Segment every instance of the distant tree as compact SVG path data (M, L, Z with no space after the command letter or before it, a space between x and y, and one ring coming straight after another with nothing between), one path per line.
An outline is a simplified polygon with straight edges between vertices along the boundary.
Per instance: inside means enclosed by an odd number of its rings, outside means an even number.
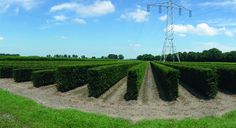
M82 54L81 59L86 59L86 57L87 56L83 55Z
M211 48L213 49L205 50L204 50L202 54L203 54L203 59L204 57L205 61L220 61L221 60L223 55L222 53L223 52L215 48Z
M96 57L94 56L90 59L96 59Z
M50 55L45 56L48 58L49 58L53 57Z
M236 62L236 51L233 51L224 53L218 49L216 48L211 48L213 49L205 50L202 52L179 52L179 54L181 61L202 62L222 62L220 61L229 62ZM152 61L153 60L159 61L161 56L155 56L153 59L153 55L149 54L143 54L145 55L141 55L137 56L137 59L140 60ZM169 61L173 61L173 58L171 54L168 54L166 60ZM176 60L177 60L176 56L175 59Z
M66 54L62 57L67 58L68 56Z
M109 54L108 57L108 59L118 59L118 56L115 54Z
M136 58L139 60L148 61L154 61L155 59L155 57L153 55L149 54L143 54L145 55L140 55Z
M78 58L78 55L73 54L72 57L73 58Z
M124 58L124 57L121 53L119 56L118 54L118 59L123 60Z

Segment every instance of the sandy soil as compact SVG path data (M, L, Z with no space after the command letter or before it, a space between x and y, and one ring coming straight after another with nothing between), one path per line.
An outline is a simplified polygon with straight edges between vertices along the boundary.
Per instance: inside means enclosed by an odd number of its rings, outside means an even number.
M125 102L124 97L125 94L127 89L127 77L125 77L116 84L101 96L98 98L101 99L105 102L112 103L118 103Z
M139 104L146 104L146 105L159 103L163 103L164 101L160 99L158 89L157 91L157 86L155 82L154 76L153 75L151 66L149 64L149 66L146 72L143 85L141 87L138 99Z
M232 110L236 109L236 95L227 95L223 93L218 93L215 99L211 100L206 100L200 99L194 96L190 93L183 87L180 84L179 89L180 97L176 101L170 102L165 102L159 98L158 93L150 67L147 71L146 81L143 84L141 95L138 101L123 102L121 98L124 94L126 89L126 78L123 79L114 86L114 89L111 89L104 94L104 97L98 99L87 97L88 93L87 85L78 88L67 93L63 93L57 92L55 85L51 85L46 87L34 88L31 82L16 83L11 79L0 79L0 88L4 89L21 96L32 99L41 104L45 106L59 109L68 108L72 108L80 110L86 112L90 112L97 113L114 117L118 117L128 119L134 121L138 121L144 119L181 119L190 117L193 118L198 118L208 116L219 116L223 114Z

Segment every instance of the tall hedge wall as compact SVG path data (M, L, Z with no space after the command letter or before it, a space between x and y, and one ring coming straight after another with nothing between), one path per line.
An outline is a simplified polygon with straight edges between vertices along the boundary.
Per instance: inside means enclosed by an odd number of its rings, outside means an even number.
M124 98L128 101L129 100L137 100L140 89L144 79L145 75L148 65L148 64L149 63L145 62L143 63L142 63L133 67L128 70L128 76L127 87L127 91Z
M185 63L180 63L181 65L192 66L198 67L209 68L216 71L216 72L218 76L218 86L220 89L227 90L227 91L232 93L236 93L236 65L233 63L198 63L200 62L193 63L183 62Z
M0 67L0 78L12 78L13 76L13 68L12 67L8 67L2 66L4 67Z
M178 96L178 91L179 75L180 74L179 71L173 68L165 66L161 64L153 63L151 63L151 64L155 78L156 82L160 84L161 85L158 85L162 90L159 91L163 91L164 96L165 100L171 101L176 99Z
M180 72L180 80L189 86L190 86L195 90L202 94L207 98L214 98L217 94L218 90L217 83L218 76L215 70L210 69L208 68L196 67L192 66L188 66L173 64L169 64L169 66L171 66L179 70Z
M92 68L103 65L101 64L95 64L91 65L87 65L69 66L63 66L58 68L56 72L56 79L57 87L58 91L65 92L73 89L84 85L88 83L88 77L87 72L89 68Z
M40 70L40 69L25 68L23 69L14 69L13 72L13 77L16 83L17 82L22 82L31 81L31 76L33 71Z
M135 65L137 63L132 63L128 64L122 64L103 66L91 69L88 70L88 77L89 87L88 85L89 92L89 96L95 97L99 97L100 96L116 83L127 75L127 73L128 69Z
M55 76L56 70L51 69L49 70L45 70L33 71L32 74L31 79L32 77L33 86L35 87L39 87L48 85L56 83L55 82Z
M219 84L219 88L235 93L236 93L236 67L227 67L221 66L223 67L219 67L218 66L217 71L219 75L219 81L218 79Z

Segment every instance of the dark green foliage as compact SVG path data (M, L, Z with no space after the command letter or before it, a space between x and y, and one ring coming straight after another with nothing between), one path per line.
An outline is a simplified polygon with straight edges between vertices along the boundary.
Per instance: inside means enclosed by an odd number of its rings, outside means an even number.
M74 89L74 88L82 86L88 83L87 78L88 80L87 72L89 68L93 68L94 67L102 65L100 64L96 64L92 65L88 65L70 66L63 66L58 68L56 73L56 77L57 87L58 91L65 92Z
M36 70L41 70L39 69L30 69L27 68L23 69L14 69L13 72L13 77L16 83L17 82L22 82L31 81L31 76L32 72Z
M236 62L236 51L233 51L224 53L221 51L215 48L211 48L213 49L205 50L202 52L179 52L179 54L181 61L198 62ZM140 55L136 58L139 60L150 61L159 61L161 57L162 56L156 56L148 54L143 54L145 55ZM168 54L166 59L168 60L166 61L172 61L173 59L171 55L172 54Z
M218 76L218 87L223 90L226 90L227 92L236 93L236 65L233 63L205 63L207 62L201 63L191 63L185 62L183 63L178 64L180 65L184 65L198 67L209 68L215 70Z
M216 95L218 91L217 82L218 76L215 70L214 70L207 68L198 67L192 66L188 66L173 64L168 64L171 66L179 70L180 72L180 80L189 86L190 86L195 90L199 92L199 93L203 95L207 98L214 98Z
M114 54L109 54L108 57L108 59L118 59L118 55Z
M0 78L12 78L13 74L13 68L11 67L0 67Z
M33 71L32 74L32 80L34 87L46 86L47 85L54 84L55 82L55 72L57 71L53 70L41 70L37 71Z
M227 67L221 66L223 67L219 67L218 66L217 71L219 75L219 88L235 93L236 91L236 68L234 67Z
M163 91L164 97L163 97L164 99L169 101L176 100L176 99L178 96L178 87L179 71L169 67L159 64L155 63L151 63L151 64L155 78L155 80L161 85L157 85L162 89L159 91Z
M140 89L144 79L145 73L147 69L148 63L142 63L138 65L133 67L128 70L128 74L127 89L127 93L126 93L124 98L128 101L129 100L137 100L139 92Z
M116 83L127 75L127 72L129 68L136 64L137 63L132 63L128 64L122 64L103 66L91 69L88 70L88 80L89 84L88 86L89 92L89 96L98 97L100 96Z

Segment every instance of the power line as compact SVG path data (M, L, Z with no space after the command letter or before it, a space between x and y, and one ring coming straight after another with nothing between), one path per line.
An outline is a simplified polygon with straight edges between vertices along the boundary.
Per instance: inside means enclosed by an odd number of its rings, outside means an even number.
M177 57L178 61L179 62L180 62L180 58L178 52L176 51L176 47L174 43L174 9L178 9L179 15L180 17L182 14L182 12L183 10L188 11L189 15L189 17L192 17L192 11L189 9L183 6L179 5L175 3L171 0L170 0L166 2L156 3L151 3L147 4L147 11L150 12L151 7L158 7L159 9L159 13L162 13L162 9L165 8L167 9L167 14L165 34L165 39L162 52L161 61L166 62L167 56L170 53L172 56L173 61L175 61L175 57Z

